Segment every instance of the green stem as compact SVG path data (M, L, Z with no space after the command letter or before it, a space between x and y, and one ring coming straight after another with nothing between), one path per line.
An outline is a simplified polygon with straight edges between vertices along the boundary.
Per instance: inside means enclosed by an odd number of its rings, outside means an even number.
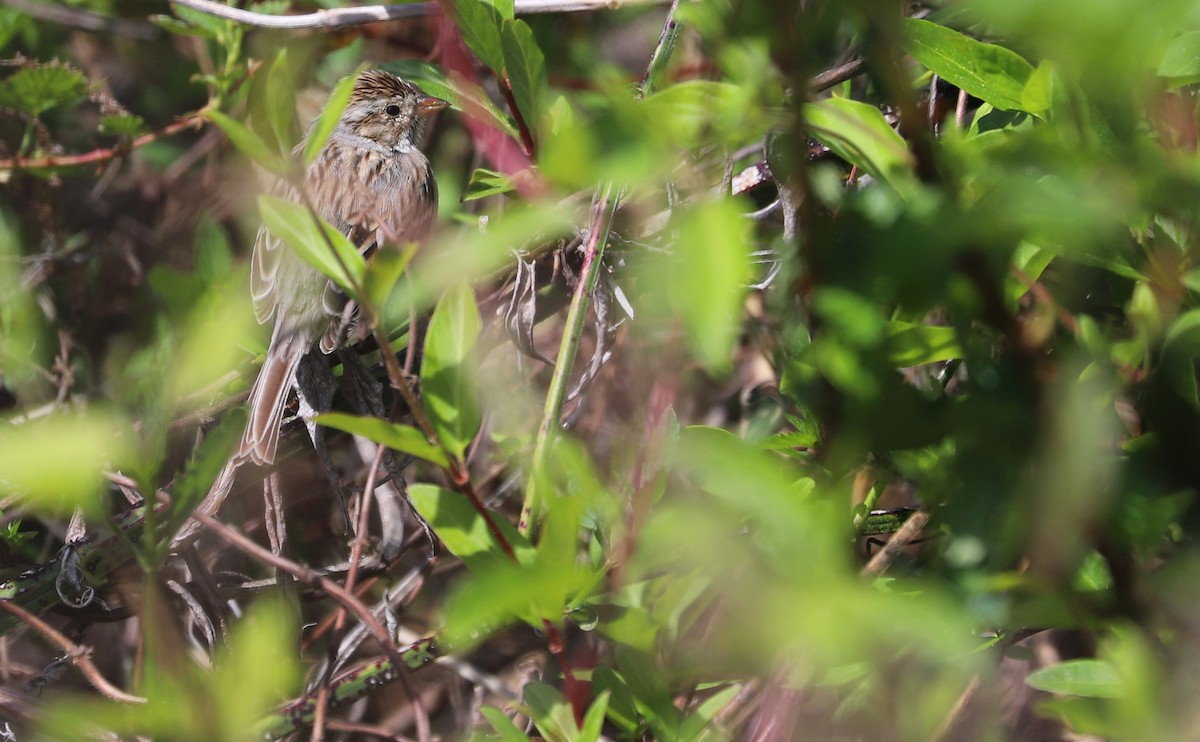
M542 422L537 433L528 484L518 526L521 534L528 536L536 520L538 504L537 482L548 460L554 433L558 426L585 323L591 295L598 281L604 252L612 222L620 197L612 193L613 188L611 183L604 185L602 194L593 205L589 235L580 276L567 316L566 323L546 400Z
M665 75L666 69L677 43L681 25L675 20L675 14L680 0L673 0L662 32L658 43L653 53L645 75L640 86L639 97L644 98L658 89Z

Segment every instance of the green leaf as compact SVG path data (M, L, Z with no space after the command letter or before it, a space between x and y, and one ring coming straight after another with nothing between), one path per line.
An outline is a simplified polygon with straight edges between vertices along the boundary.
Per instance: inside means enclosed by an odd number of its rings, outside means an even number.
M501 24L504 18L495 6L483 0L452 0L451 4L453 18L469 48L490 70L498 76L502 75L504 68L504 56L501 39Z
M1104 660L1088 659L1066 661L1036 670L1026 678L1026 682L1030 687L1052 693L1098 698L1114 698L1122 695L1122 681L1112 664Z
M222 37L225 33L229 22L217 16L174 3L170 8L181 20L194 27L203 31L203 35L213 38Z
M885 344L889 362L898 368L914 366L962 357L962 351L959 345L956 330L952 327L942 327L894 321L888 324L888 333Z
M608 695L607 712L608 719L626 734L632 736L642 725L642 718L636 707L632 693L622 677L609 667L600 666L593 669L592 684L597 692Z
M679 226L674 259L670 266L671 274L666 286L668 300L683 322L691 352L710 372L717 373L728 369L732 360L733 345L742 324L742 304L751 275L749 236L751 225L732 200L719 200L693 209L685 215Z
M481 420L475 377L474 347L483 326L472 290L467 283L461 281L446 290L438 304L429 323L421 372L423 401L443 445L455 457L461 460L479 428Z
M895 131L875 106L846 99L830 98L805 106L804 111L805 120L814 137L830 148L835 154L889 184L903 195L911 191L914 180L912 173L914 159L902 138Z
M610 693L602 692L597 695L585 714L582 726L579 730L576 739L580 742L596 742L600 737L607 712L610 697Z
M443 542L448 550L466 564L468 569L475 573L495 565L510 562L501 545L492 534L483 518L462 494L429 484L415 484L409 487L409 497L412 504ZM493 513L492 518L505 538L519 556L532 554L532 547L503 516Z
M523 687L523 695L531 716L543 737L550 740L574 740L578 733L571 708L558 689L540 682L530 682Z
M1171 41L1164 53L1157 70L1159 76L1170 78L1194 78L1200 76L1200 30L1184 32Z
M636 707L654 730L658 739L676 739L682 716L674 705L671 690L667 685L665 676L645 654L618 645L614 650L617 666L633 697Z
M365 293L372 306L381 307L386 303L396 284L418 250L418 246L413 242L400 249L390 246L378 251L367 268L365 279Z
M218 126L226 135L238 150L269 171L276 174L283 174L286 170L286 163L277 151L269 146L250 128L238 121L218 111L211 110L205 112L204 116Z
M0 426L0 496L14 496L39 512L64 515L78 507L93 515L99 512L105 471L118 469L133 463L133 430L115 417L96 413L84 415L58 413L21 424Z
M421 431L411 426L389 422L373 417L361 417L340 413L325 413L315 417L315 422L321 425L364 437L400 452L407 453L446 468L449 464L444 452L429 442Z
M136 136L144 131L144 120L140 116L129 114L122 115L107 115L102 117L97 128L102 134L114 136Z
M464 202L475 200L489 196L506 193L514 190L514 185L508 177L501 173L477 167L472 173L464 194L462 198Z
M50 109L83 100L87 93L87 81L83 75L61 64L44 64L21 69L0 82L0 106L16 109L37 117Z
M296 139L295 130L295 85L294 74L286 45L275 55L266 78L264 98L266 116L282 156L286 157Z
M216 705L210 712L214 714L220 729L219 738L229 740L243 739L278 702L294 693L303 678L299 660L288 648L295 646L299 634L292 609L281 599L256 601L249 613L234 626L227 648L216 658L214 674L208 679L215 691Z
M152 15L149 19L152 23L172 34L186 35L201 38L215 39L216 34L205 28L198 27L171 16L161 15Z
M1004 47L980 42L954 30L926 20L906 19L907 51L925 67L952 84L1000 109L1038 113L1046 109L1033 110L1025 107L1021 95L1034 68L1023 57Z
M303 164L307 166L312 163L325 145L336 126L348 102L355 83L365 65L361 65L351 74L346 76L336 84L320 114L305 137L302 158Z
M303 260L330 278L350 295L356 297L366 269L365 262L356 247L338 230L310 212L302 205L280 198L263 194L258 201L265 225L270 232L291 246ZM321 225L319 232L315 221Z
M525 733L518 729L509 717L499 709L485 706L480 708L480 712L487 720L499 736L502 742L528 742L529 738Z
M502 27L502 51L508 79L517 107L528 127L533 130L540 120L543 105L548 89L548 77L544 55L533 35L532 29L522 20L504 20Z

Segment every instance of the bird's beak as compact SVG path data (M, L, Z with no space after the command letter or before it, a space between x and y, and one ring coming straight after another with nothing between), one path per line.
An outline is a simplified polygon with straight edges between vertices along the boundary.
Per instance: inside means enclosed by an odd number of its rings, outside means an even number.
M446 108L450 105L447 101L431 96L425 96L418 101L416 108L416 112L419 117L424 118L428 118L440 111Z

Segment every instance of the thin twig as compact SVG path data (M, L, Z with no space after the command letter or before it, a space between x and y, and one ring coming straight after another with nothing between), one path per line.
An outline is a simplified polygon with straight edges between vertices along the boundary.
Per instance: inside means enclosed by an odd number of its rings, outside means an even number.
M913 542L930 520L930 515L927 511L919 510L911 515L900 528L893 535L879 552L860 570L860 575L864 577L877 577L885 571L900 552Z
M264 14L232 7L212 0L171 0L176 4L219 17L262 28L285 29L333 29L384 21L392 21L427 16L435 12L437 2L424 2L383 6L383 5L321 10L306 14L282 16ZM519 15L562 12L578 12L660 4L666 0L515 0L515 13Z
M197 128L207 122L200 112L190 114L158 131L145 134L136 138L131 142L107 149L100 149L77 155L48 156L33 158L18 157L0 161L0 173L20 169L28 169L76 166L104 162L126 154L161 138L178 133L190 127Z
M91 684L101 693L114 701L137 704L146 703L146 698L131 695L114 686L106 680L90 659L91 649L76 644L36 616L10 600L0 600L0 609L22 621L61 649L75 666L76 665Z
M231 527L204 513L196 512L191 516L224 541L251 557L271 566L285 570L309 586L324 593L354 614L365 626L397 667L404 667L405 663L386 630L369 608L338 584L324 577L312 569L272 553Z

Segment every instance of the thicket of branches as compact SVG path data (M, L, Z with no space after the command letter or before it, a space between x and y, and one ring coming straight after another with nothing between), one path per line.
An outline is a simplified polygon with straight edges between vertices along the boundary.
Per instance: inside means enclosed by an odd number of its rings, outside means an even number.
M732 0L637 4L464 0L375 8L301 2L2 1L0 5L0 569L0 732L11 738L296 738L709 739L1193 739L1199 735L1200 567L1195 546L1200 453L1197 99L1200 17L1191 2L984 0L925 4ZM443 197L431 244L389 246L367 262L299 205L259 196L304 165L292 149L323 104L331 122L362 66L383 66L449 102L425 141ZM262 470L230 459L246 421L242 405L267 341L250 308L246 256L262 223L361 304L361 342L329 356L313 353L301 373L313 405L290 406L278 464Z

